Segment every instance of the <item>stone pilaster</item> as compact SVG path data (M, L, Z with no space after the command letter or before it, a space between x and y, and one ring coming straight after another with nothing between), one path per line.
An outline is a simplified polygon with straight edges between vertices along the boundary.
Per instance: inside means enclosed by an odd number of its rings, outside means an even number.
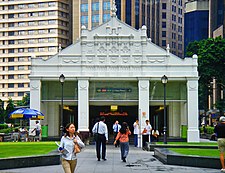
M147 120L149 116L149 80L143 79L139 79L138 88L139 86L139 116L138 114L140 127L140 131L141 133L145 126L145 120ZM139 136L138 147L142 147L142 135Z
M198 120L199 122L198 117L198 83L197 79L195 80L188 80L187 85L187 93L188 109L188 128L187 141L190 142L198 142L200 141L199 137Z

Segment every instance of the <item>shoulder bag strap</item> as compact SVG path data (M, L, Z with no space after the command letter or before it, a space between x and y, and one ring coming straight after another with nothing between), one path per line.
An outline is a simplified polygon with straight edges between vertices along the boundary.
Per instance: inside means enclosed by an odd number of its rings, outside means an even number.
M98 132L99 127L99 123L98 121L97 130L97 134Z

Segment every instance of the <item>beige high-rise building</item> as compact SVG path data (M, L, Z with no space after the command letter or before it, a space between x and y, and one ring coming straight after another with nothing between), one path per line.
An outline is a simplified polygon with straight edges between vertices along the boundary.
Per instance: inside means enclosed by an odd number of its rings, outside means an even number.
M117 17L123 21L137 29L141 28L143 24L147 26L147 34L152 40L156 44L165 49L169 43L170 51L178 56L183 57L183 43L184 23L183 16L184 3L180 0L162 0L156 1L148 0L38 0L34 1L26 0L0 0L0 80L0 99L7 101L9 97L15 100L21 100L25 93L29 93L30 89L28 77L30 73L31 57L47 59L58 52L60 48L64 48L73 43L80 37L80 30L83 25L90 30L95 28L111 19L111 3L115 1L117 8Z
M150 8L146 7L146 13L145 22L149 31L149 35L153 42L161 47L165 49L169 43L170 49L170 51L174 54L180 57L184 57L184 15L185 3L181 0L165 0L153 1L145 0L148 7L148 4ZM149 13L150 15L146 14Z
M32 57L47 59L58 52L59 49L67 47L72 41L71 24L71 0L37 0L33 1L29 0L0 0L0 100L6 101L11 97L14 101L21 100L24 95L30 91L29 79L31 60Z

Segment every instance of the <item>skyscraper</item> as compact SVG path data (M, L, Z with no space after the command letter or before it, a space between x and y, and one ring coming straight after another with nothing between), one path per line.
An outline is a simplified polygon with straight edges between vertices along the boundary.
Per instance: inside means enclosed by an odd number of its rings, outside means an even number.
M80 30L82 25L86 26L89 30L93 29L96 27L109 20L110 18L111 10L110 12L112 1L113 0L83 0L77 1L79 0L73 0L73 11L72 15L73 21L73 43L77 42L76 41L80 36Z
M115 1L117 8L117 17L123 21L137 29L141 28L143 24L147 26L147 34L152 40L156 44L165 49L169 43L171 52L183 58L183 36L184 28L183 15L184 3L180 0L96 0L47 0L43 1L39 0L33 2L29 1L19 0L15 1L11 0L0 0L0 63L0 77L1 81L0 86L0 99L6 101L10 97L14 100L21 100L25 93L29 92L30 88L28 75L30 74L31 57L47 59L58 52L61 48L65 48L80 37L80 30L83 24L90 30L109 20L111 16L111 3Z
M184 41L185 50L186 52L186 48L190 42L197 41L208 38L209 17L209 1L207 0L189 0L186 2L186 6L185 17L184 16L185 21L184 28L185 28L184 35L185 40Z
M30 73L31 57L47 59L59 51L60 47L65 48L72 42L72 35L71 30L69 30L71 23L70 19L71 9L70 1L66 0L58 0L52 1L48 0L42 1L43 0L29 1L19 0L15 1L11 0L0 0L0 73L0 99L6 102L10 96L14 101L21 100L24 95L30 91L29 81L28 77Z
M209 36L210 38L214 38L218 36L222 36L224 39L225 35L225 25L224 27L225 21L225 0L209 0Z
M137 29L141 28L143 24L147 26L147 34L152 40L156 44L165 49L169 43L171 52L179 56L179 57L183 57L184 43L183 45L184 37L183 38L184 30L184 3L180 0L174 0L170 1L166 0L115 0L117 9L117 17L121 20ZM73 43L80 35L80 29L83 24L90 30L103 23L110 19L110 6L113 0L82 0L80 1L74 1L73 10L73 24L74 27L73 32Z

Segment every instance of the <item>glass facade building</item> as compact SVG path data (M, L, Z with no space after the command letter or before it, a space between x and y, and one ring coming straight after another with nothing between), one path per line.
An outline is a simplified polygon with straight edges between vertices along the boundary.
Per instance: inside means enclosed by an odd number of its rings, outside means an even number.
M208 1L191 1L186 3L185 22L184 27L185 25L184 35L185 41L184 39L185 51L186 53L186 48L190 42L196 41L204 39L207 39L208 37L209 31L208 33L209 23L209 8Z
M185 5L181 0L174 0L170 1L166 0L159 1L143 0L115 0L116 4L117 12L116 12L118 19L119 19L136 29L138 29L145 25L147 26L147 34L149 38L151 38L152 42L165 49L169 43L171 52L176 55L180 57L184 56L183 52L184 48L184 13L183 13ZM74 24L80 27L74 27L73 36L74 44L80 36L80 29L82 25L86 26L90 30L95 28L105 22L110 21L110 7L112 3L112 0L81 0L79 5L79 2L75 2L73 9L73 14L80 14L80 16L76 15L74 17ZM79 20L80 22L76 21Z

